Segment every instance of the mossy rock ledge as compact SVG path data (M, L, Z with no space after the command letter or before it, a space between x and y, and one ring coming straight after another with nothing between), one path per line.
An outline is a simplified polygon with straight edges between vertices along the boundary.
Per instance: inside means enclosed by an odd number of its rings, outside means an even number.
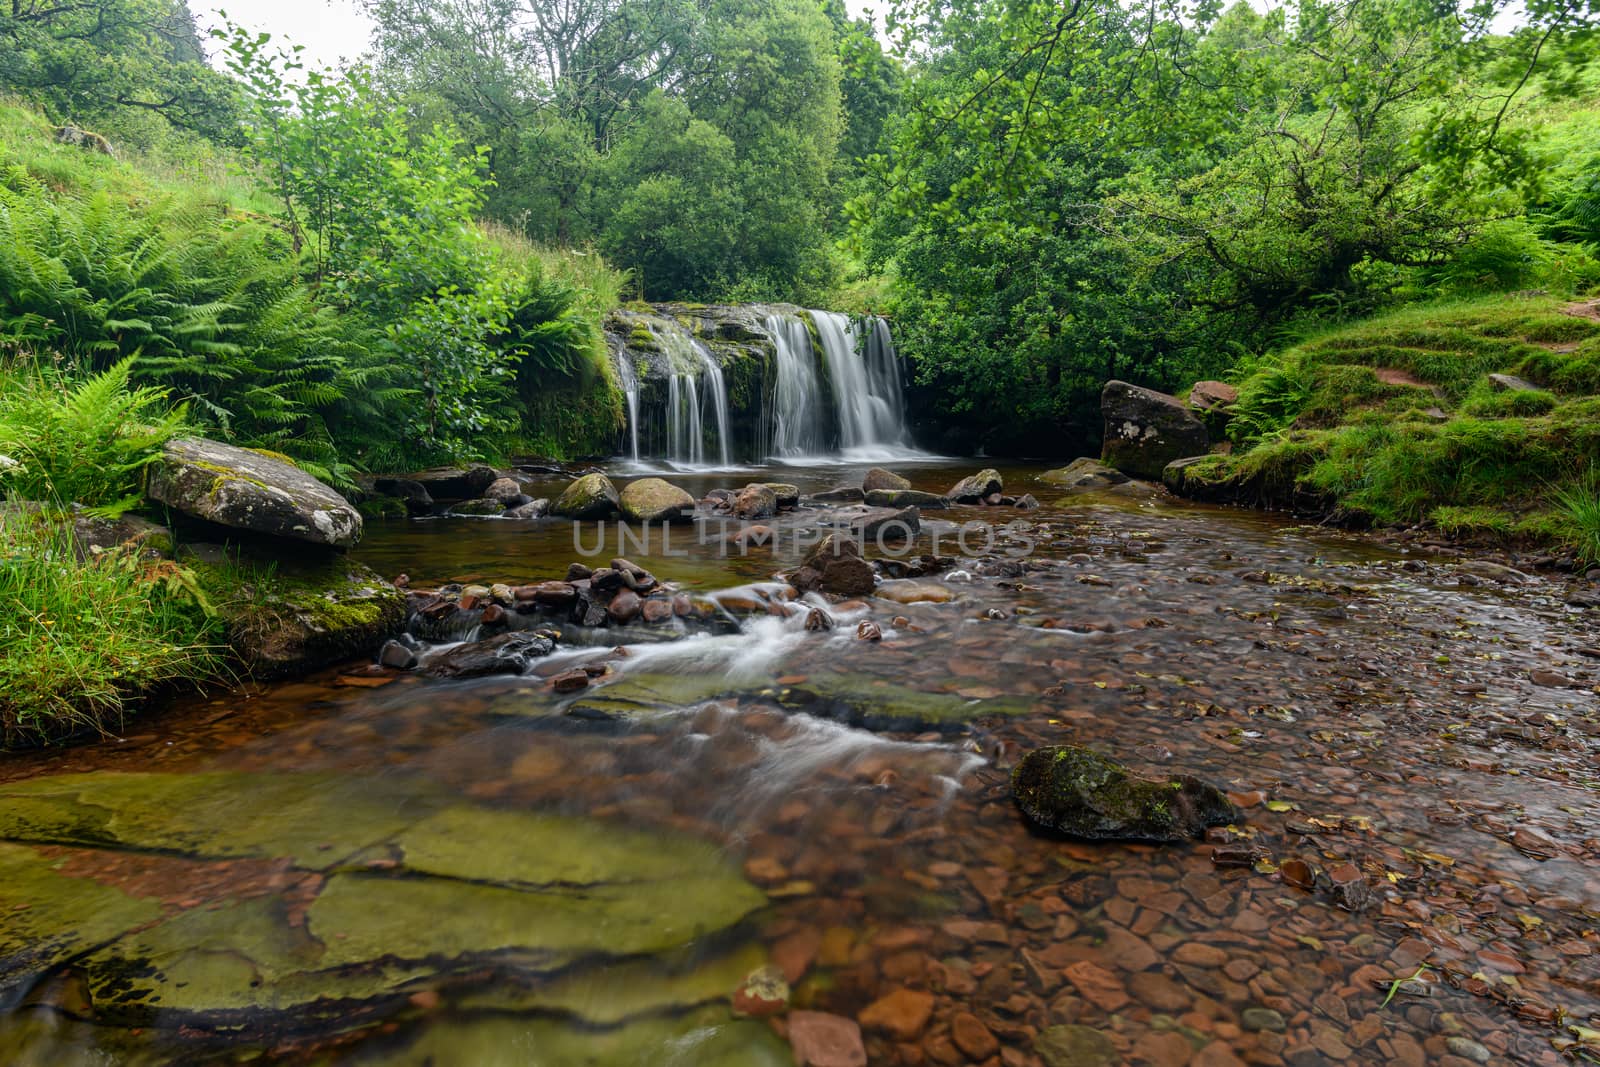
M1080 839L1173 843L1200 837L1207 827L1229 824L1241 818L1238 810L1219 788L1187 774L1156 779L1136 776L1127 767L1088 749L1072 746L1051 746L1030 752L1012 771L1013 798L1025 815L1038 826Z
M186 515L234 529L341 549L354 547L363 532L360 513L332 488L281 458L267 453L195 438L182 438L169 441L150 470L146 496Z

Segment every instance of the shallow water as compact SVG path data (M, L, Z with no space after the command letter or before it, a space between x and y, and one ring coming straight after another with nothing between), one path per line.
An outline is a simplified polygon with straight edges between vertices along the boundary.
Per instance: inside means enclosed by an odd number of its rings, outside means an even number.
M12 1063L321 1062L472 1064L756 1064L793 1062L776 1023L735 1018L729 998L764 963L786 972L793 1006L864 1017L870 1063L1562 1063L1600 1022L1600 705L1594 620L1565 604L1561 585L1481 579L1458 560L1287 525L1284 519L1119 495L1065 500L1027 468L1005 468L1008 492L1034 492L1046 507L1024 515L966 508L924 518L1033 524L933 580L954 594L948 603L847 605L831 633L806 633L800 616L754 615L737 634L561 650L525 677L456 682L337 669L305 681L216 696L133 722L125 739L0 765L0 908L8 908L0 1042ZM1026 748L1069 740L1133 763L1217 780L1248 805L1240 839L1271 854L1255 868L1217 867L1209 843L1165 847L1074 844L1030 832L1011 803L1006 770ZM577 554L571 523L438 519L371 527L360 558L413 584L558 578ZM700 594L765 582L795 559L815 525L779 522L780 544L730 556L720 536L692 534L625 555ZM848 468L771 467L757 476L814 489L860 479ZM920 488L941 490L979 464L932 461L899 467ZM577 696L553 693L546 678L576 664L593 665L597 684ZM1294 886L1292 858L1324 871L1320 890ZM697 493L749 476L674 476ZM855 622L870 617L886 631L879 643L856 640ZM1557 671L1571 687L1535 685L1534 670Z

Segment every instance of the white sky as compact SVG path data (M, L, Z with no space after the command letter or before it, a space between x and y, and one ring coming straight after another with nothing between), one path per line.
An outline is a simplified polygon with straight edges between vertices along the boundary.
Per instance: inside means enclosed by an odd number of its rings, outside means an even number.
M222 25L224 11L229 20L249 30L269 32L283 45L296 44L304 46L306 60L312 66L338 66L341 60L357 58L367 49L370 32L370 22L354 0L191 0L190 4L204 32ZM847 7L855 15L879 5L872 0L847 0Z

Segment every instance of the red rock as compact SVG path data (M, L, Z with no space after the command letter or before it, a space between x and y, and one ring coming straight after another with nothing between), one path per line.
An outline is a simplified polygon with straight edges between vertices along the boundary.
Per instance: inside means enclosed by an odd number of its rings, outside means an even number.
M1084 998L1108 1013L1116 1011L1130 1002L1128 994L1122 985L1112 973L1084 959L1064 969L1064 975Z
M551 684L554 690L559 693L574 692L586 688L589 684L589 674L583 670L571 670L555 676L551 680Z
M856 635L858 639L866 641L881 641L883 636L881 629L876 623L870 620L863 620L857 627Z
M1133 975L1128 982L1129 989L1138 1002L1157 1011L1168 1013L1180 1012L1188 1007L1193 999L1192 995L1182 986L1167 976L1157 972L1143 972Z
M1229 959L1226 951L1213 945L1193 941L1180 944L1171 955L1176 963L1204 968L1213 969L1222 967Z
M1160 1032L1150 1031L1144 1034L1133 1044L1132 1055L1134 1061L1156 1067L1187 1067L1194 1052L1188 1040L1178 1033L1171 1031Z
M1119 968L1131 972L1146 971L1160 964L1160 957L1150 945L1141 938L1117 926L1106 925L1105 948Z
M930 993L902 988L892 992L869 1005L858 1014L858 1020L862 1027L885 1032L901 1040L910 1040L919 1035L926 1026L933 1010L934 998Z
M788 1014L788 1035L798 1067L867 1067L868 1060L858 1024L848 1018L817 1011L795 1011Z
M1190 1061L1191 1067L1245 1067L1244 1061L1240 1059L1226 1042L1218 1040L1211 1043L1204 1048Z
M993 1033L976 1016L966 1012L959 1012L951 1020L951 1037L956 1046L974 1060L981 1062L999 1051L1000 1045Z
M821 934L813 927L807 926L788 935L780 940L771 948L771 959L790 983L797 982L808 971L815 960L821 945Z

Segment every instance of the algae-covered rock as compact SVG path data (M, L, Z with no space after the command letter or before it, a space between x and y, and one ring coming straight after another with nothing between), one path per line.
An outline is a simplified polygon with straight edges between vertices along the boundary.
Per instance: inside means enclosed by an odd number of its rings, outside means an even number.
M1115 1067L1124 1062L1114 1043L1104 1033L1090 1027L1078 1025L1059 1025L1050 1027L1040 1032L1034 1043L1034 1050L1048 1067Z
M620 505L620 497L612 482L604 474L592 473L578 478L566 488L551 509L551 514L579 520L594 520L610 518L617 513Z
M362 519L356 509L330 487L281 458L266 453L195 438L169 440L157 461L151 465L146 493L149 498L191 516L231 528L340 548L351 548L361 537Z
M226 570L208 571L203 576L209 588L221 590L216 598L228 627L229 644L256 678L269 679L308 671L343 660L367 656L405 627L405 594L365 565L342 556L326 560L284 560L241 584L238 576Z
M624 516L631 521L642 523L673 522L691 518L695 507L695 498L685 490L659 478L643 478L630 482L620 493L620 506Z
M937 494L908 489L877 489L867 491L864 498L867 505L877 508L908 508L912 507L942 509L948 506L947 499Z
M1176 842L1200 836L1207 827L1227 824L1239 818L1238 811L1219 788L1187 774L1158 779L1134 776L1128 768L1090 750L1073 746L1052 746L1029 752L1012 771L1013 799L1028 818L1036 824L1075 837L1093 840Z
M1038 476L1040 480L1072 490L1099 490L1126 483L1130 480L1127 475L1096 459L1085 457L1080 457L1064 468L1053 469Z
M864 477L862 486L863 492L908 490L912 487L910 481L902 476L882 468L874 467L869 469Z

